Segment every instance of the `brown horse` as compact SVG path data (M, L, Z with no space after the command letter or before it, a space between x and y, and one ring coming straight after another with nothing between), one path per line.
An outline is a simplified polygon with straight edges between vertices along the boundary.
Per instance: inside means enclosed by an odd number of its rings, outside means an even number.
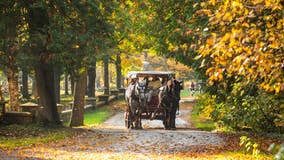
M181 86L182 81L179 81L173 78L169 80L168 80L165 85L161 88L158 96L159 98L159 103L158 107L160 107L164 109L164 118L163 122L165 130L166 129L176 129L175 122L176 114L179 108L180 92L181 88L182 90L182 84Z

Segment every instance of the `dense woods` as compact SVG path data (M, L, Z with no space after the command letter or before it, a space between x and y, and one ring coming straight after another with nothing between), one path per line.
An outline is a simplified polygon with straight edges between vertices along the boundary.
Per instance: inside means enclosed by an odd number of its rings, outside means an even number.
M202 109L200 112L207 112L210 118L217 122L221 126L226 126L237 130L247 128L257 131L283 132L284 98L284 24L283 1L266 0L248 1L217 1L213 0L205 1L194 0L175 1L169 0L164 1L154 0L140 1L136 0L112 1L86 0L71 1L41 0L36 1L30 0L21 1L17 0L0 1L0 68L7 78L9 89L10 111L19 111L19 72L25 73L35 77L39 103L44 107L40 115L42 123L61 124L56 107L58 101L59 93L55 84L59 85L61 76L65 75L70 76L74 83L74 102L71 126L83 125L83 117L84 96L87 91L89 97L95 96L96 67L103 61L105 73L108 73L108 63L116 65L116 88L119 89L123 85L122 77L128 70L143 70L142 61L146 59L153 62L153 69L160 70L174 70L185 79L190 76L186 73L194 74L200 81L204 82L204 94L198 99ZM100 75L104 77L105 87L104 94L109 94L109 74ZM26 82L23 78L22 85L26 92ZM182 64L176 64L166 59L171 59ZM183 69L184 65L191 69ZM186 70L186 72L179 72L179 70ZM28 97L27 92L23 96Z

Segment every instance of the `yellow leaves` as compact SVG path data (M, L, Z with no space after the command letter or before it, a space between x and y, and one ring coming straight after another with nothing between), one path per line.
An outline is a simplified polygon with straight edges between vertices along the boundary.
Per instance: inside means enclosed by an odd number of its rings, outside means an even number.
M175 52L178 51L179 47L178 46L174 46L174 45L170 43L168 47L168 50Z
M225 42L229 40L231 36L231 33L227 32L229 33L227 33L222 37L222 41Z
M243 27L249 28L249 24L245 22L245 23L242 24Z
M280 42L278 40L274 40L269 46L270 48L275 49L279 48L280 46Z
M268 91L273 92L276 94L279 94L281 90L283 93L284 88L283 87L284 84L282 84L282 87L280 83L277 83L273 85L266 84L264 88L264 89Z
M284 27L284 17L277 22L277 27L276 27L278 30L282 29L283 31Z
M219 68L215 67L217 68L212 67L210 69L209 67L206 71L206 74L210 76L209 77L208 81L210 85L213 85L215 81L222 81L223 79L223 69Z
M249 36L259 36L261 33L261 31L262 30L253 28L249 30Z
M276 95L277 94L280 92L281 88L281 85L280 87L279 82L277 86L276 84L274 87Z
M209 3L214 6L216 5L216 0L210 0Z
M243 6L240 2L236 1L233 1L232 3L232 7L234 8L237 7L235 8L239 7L242 7Z
M206 71L206 75L207 75L213 71L214 69L212 66L210 69L209 67Z
M264 82L265 84L260 87L268 91L273 91L278 94L284 90L283 80L279 82L275 80L282 76L283 78L283 63L284 59L278 57L282 57L282 53L284 34L284 19L281 13L275 10L283 9L283 7L279 0L256 0L248 4L247 2L237 0L229 1L219 1L215 3L215 1L209 0L204 4L202 9L208 9L208 6L215 5L211 11L208 27L209 29L208 33L212 32L205 41L202 41L199 45L199 56L195 58L211 57L209 62L207 58L206 63L202 63L202 65L208 68L206 73L209 77L209 83L212 84L216 81L220 81L224 79L223 75L223 71L218 70L219 67L226 71L226 75L239 75L244 76L246 80L260 83Z
M217 11L216 11L215 15L216 19L217 19L221 18L222 14L221 12Z
M267 22L266 24L267 28L269 28L273 27L273 24L271 22Z
M181 46L180 48L185 51L188 50L188 47L186 43L182 45Z
M227 21L231 22L233 18L233 16L230 12L226 12L224 16L223 15L223 20L226 21Z
M265 7L273 9L272 10L272 11L277 10L282 10L283 8L282 3L281 5L281 0L267 0L263 1L265 2Z
M232 28L231 32L234 38L237 37L243 36L242 35L243 30L240 28Z

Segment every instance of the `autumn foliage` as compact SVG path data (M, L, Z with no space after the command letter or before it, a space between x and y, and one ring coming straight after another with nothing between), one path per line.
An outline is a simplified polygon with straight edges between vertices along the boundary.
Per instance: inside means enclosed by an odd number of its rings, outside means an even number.
M251 2L243 1L218 1L213 0L206 2L196 5L200 7L193 17L206 16L208 24L202 28L201 43L197 49L198 55L195 59L202 60L200 68L204 69L205 73L208 77L207 81L209 85L209 92L213 97L213 110L210 117L223 124L231 126L236 129L245 128L249 128L260 131L262 130L271 131L282 130L283 126L283 100L282 102L284 87L284 52L283 41L284 31L283 26L284 22L283 13L283 2L266 0L260 0Z
M205 30L210 33L206 41L199 49L198 53L204 57L210 57L206 60L209 61L210 67L207 68L206 73L209 77L209 83L211 84L217 81L223 81L225 77L229 78L233 76L243 77L243 83L257 82L257 86L264 90L278 94L284 90L284 75L283 71L284 53L283 43L284 37L284 31L283 2L279 1L265 0L249 1L218 1L212 0L205 3L201 3L202 8L201 10L209 17L208 26Z

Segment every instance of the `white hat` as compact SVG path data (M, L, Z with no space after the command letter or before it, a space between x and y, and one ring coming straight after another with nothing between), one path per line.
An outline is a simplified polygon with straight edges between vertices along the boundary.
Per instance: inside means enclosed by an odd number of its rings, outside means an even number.
M129 77L133 79L136 78L138 77L134 74L133 74Z

